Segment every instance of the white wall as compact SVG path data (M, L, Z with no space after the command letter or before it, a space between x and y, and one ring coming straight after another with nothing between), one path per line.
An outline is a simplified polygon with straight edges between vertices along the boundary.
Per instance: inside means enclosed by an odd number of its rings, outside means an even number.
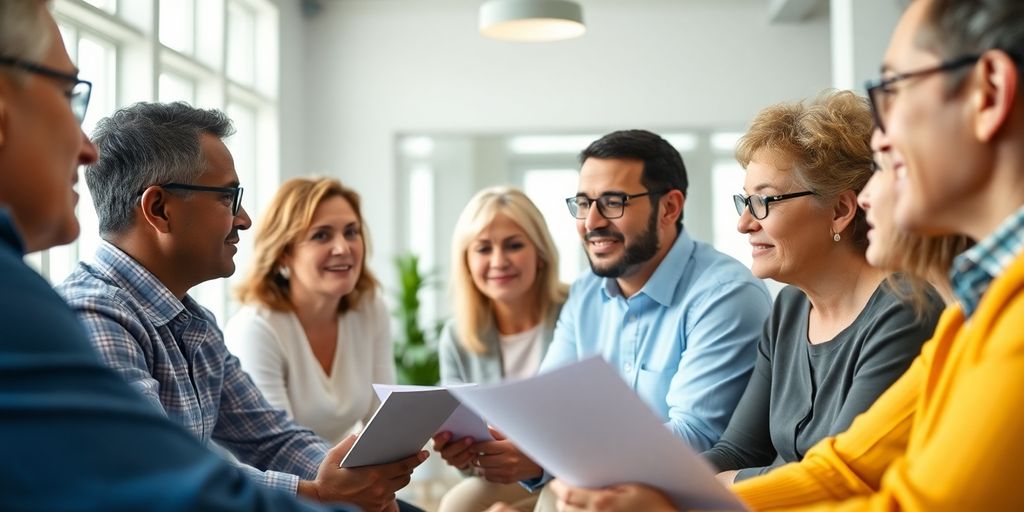
M880 67L891 34L902 11L901 2L894 0L830 0L833 83L834 87L852 89L864 94L863 85L866 80L877 78L880 74Z
M280 27L279 51L281 61L279 65L280 74L278 87L279 95L279 112L281 145L279 154L282 180L304 173L303 155L305 151L304 131L306 126L303 96L306 73L305 64L306 47L303 35L305 31L305 21L301 9L301 0L274 0L278 7Z
M477 34L477 0L336 0L324 2L321 14L305 22L302 98L290 98L283 83L284 177L316 172L336 175L364 194L366 218L374 235L375 257L372 264L388 282L391 254L402 245L397 227L394 138L403 133L603 132L619 128L743 127L757 110L769 104L811 95L831 84L829 22L824 15L801 24L769 25L766 0L582 0L589 34L578 40L532 45L486 40ZM282 40L283 74L296 70L288 36ZM289 108L302 107L301 121L296 122ZM296 152L288 137L303 139Z

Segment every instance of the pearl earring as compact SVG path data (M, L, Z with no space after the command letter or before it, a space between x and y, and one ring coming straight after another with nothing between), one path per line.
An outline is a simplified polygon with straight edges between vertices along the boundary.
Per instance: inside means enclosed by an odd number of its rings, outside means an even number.
M838 233L834 233L833 238L834 242L839 242L841 239L841 235Z
M282 265L278 267L277 271L278 273L283 279L288 280L290 277L291 272L289 267Z

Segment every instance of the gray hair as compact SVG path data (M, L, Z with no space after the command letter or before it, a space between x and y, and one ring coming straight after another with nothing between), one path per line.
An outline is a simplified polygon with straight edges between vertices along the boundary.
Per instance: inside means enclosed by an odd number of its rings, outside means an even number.
M34 62L43 58L52 41L52 34L47 28L44 13L48 1L42 0L0 0L0 56ZM22 72L9 66L0 66L0 71L16 78L22 76Z
M1024 3L1020 0L931 0L926 12L922 29L918 35L917 42L924 48L934 52L941 57L947 59L998 49L1010 54L1019 64L1024 57Z
M169 103L150 103L142 102L120 109L109 117L100 120L91 138L99 151L100 159L86 168L85 177L97 211L100 235L121 234L132 225L140 195L150 186L173 182L192 183L202 175L207 166L200 147L200 135L207 134L223 139L234 132L231 121L222 111L198 109L183 102Z

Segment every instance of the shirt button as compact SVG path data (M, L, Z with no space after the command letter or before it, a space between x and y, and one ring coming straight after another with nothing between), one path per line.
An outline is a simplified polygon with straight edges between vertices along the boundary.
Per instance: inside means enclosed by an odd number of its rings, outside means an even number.
M627 372L631 372L633 368L633 367L632 363L628 362L624 364L624 371Z

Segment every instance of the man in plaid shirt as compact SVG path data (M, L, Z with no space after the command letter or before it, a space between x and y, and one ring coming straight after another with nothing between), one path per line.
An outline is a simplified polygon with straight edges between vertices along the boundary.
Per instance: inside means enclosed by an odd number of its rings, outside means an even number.
M421 452L394 463L354 469L339 468L339 461L355 441L352 436L332 449L324 440L290 420L285 412L270 405L225 346L213 316L186 293L201 282L232 275L239 231L250 228L251 220L240 204L242 193L231 154L221 140L233 132L230 120L219 111L197 109L184 104L138 103L100 121L93 137L102 157L84 173L98 213L103 241L92 263L82 263L58 289L81 320L104 361L171 419L185 426L204 443L212 441L232 452L252 478L269 486L320 501L348 501L369 510L397 509L393 493L408 484L411 472L428 454Z

